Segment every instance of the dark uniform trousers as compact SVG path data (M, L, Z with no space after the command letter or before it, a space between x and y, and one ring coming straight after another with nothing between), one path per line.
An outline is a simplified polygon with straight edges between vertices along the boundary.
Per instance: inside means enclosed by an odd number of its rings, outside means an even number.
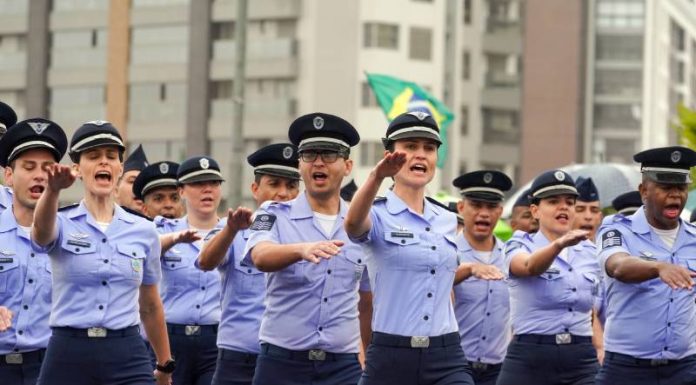
M611 352L606 352L603 366L600 370L596 377L596 384L601 385L696 385L696 356L691 356L678 360L661 360L639 359L627 355Z
M498 378L497 385L518 385L523 384L546 385L594 385L595 377L598 371L599 367L595 349L591 342L591 337L573 336L571 344L556 344L555 336L535 335L514 336L509 347Z
M251 385L253 380L258 354L240 352L221 348L218 351L218 355L215 372L212 382L213 385Z
M399 336L382 333L374 332L371 343L367 350L365 370L360 381L360 385L474 385L470 368L460 345L460 336L457 332L429 338L428 347L414 348L410 337Z
M497 381L502 365L503 364L484 364L477 362L469 362L472 372L472 376L475 385L496 385Z
M172 356L176 359L176 368L172 375L172 383L178 385L211 385L217 357L217 325L208 325L192 326L173 324L168 323L167 326Z
M140 335L138 325L118 330L107 330L106 336L96 337L90 337L91 333L84 329L62 328L54 328L48 346L38 381L38 385L152 385L155 381L148 353Z
M256 372L253 381L253 385L356 385L360 377L361 369L357 353L350 353L340 354L313 350L307 351L294 351L270 344L265 343L261 344L261 353L257 360Z
M42 362L45 355L45 348L39 350L18 354L0 355L0 384L5 385L36 385Z

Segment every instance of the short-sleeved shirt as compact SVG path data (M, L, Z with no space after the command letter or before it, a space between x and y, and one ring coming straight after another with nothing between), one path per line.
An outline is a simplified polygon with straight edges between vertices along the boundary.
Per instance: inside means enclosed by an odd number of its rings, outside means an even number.
M691 271L696 271L696 227L683 220L679 220L679 228L676 239L672 247L668 248L650 227L642 207L631 216L616 216L604 223L598 232L597 245L605 283L606 297L605 350L647 359L679 359L696 354L696 295L694 290L673 290L665 283L657 278L638 283L624 283L606 275L606 262L613 254L624 253L649 261L657 261L679 265Z
M116 330L136 325L140 322L139 307L139 289L141 285L157 285L161 277L159 258L161 249L158 234L153 223L143 218L127 212L115 204L113 218L104 232L82 203L60 210L57 216L57 237L51 244L44 248L34 244L35 249L47 251L51 261L53 276L53 301L50 322L51 327L68 327L79 328L102 327Z
M341 200L337 220L331 232L326 235L303 192L296 199L285 202L266 202L256 212L244 253L245 264L251 262L251 252L256 245L262 242L270 242L278 244L340 240L345 243L338 254L329 259L323 259L317 264L302 260L278 271L267 274L266 287L266 307L260 327L260 340L292 350L322 349L333 353L355 353L359 351L358 294L359 288L366 288L365 257L360 247L350 242L343 226L347 205Z
M4 186L0 185L0 211L2 211L10 207L11 207L13 199L13 194L12 189L6 186Z
M591 313L600 295L599 265L597 259L595 245L588 241L583 241L574 246L567 247L554 260L550 267L539 276L525 277L516 277L509 270L512 258L521 253L530 254L550 243L541 231L532 234L516 231L506 245L506 271L509 275L511 315L513 334L536 334L549 335L567 333L580 336L592 336Z
M455 272L458 266L458 249L456 233L457 223L455 214L425 199L423 214L412 211L393 191L388 191L385 196L375 201L370 212L372 227L367 233L353 240L363 245L368 262L368 268L373 295L373 331L404 336L437 336L457 331L458 327L451 299L451 295Z
M29 234L22 228L17 225L11 206L0 214L0 305L9 308L14 314L11 328L4 332L0 332L0 355L17 352L28 352L46 347L51 334L49 326L49 318L51 307L51 266L48 255L33 250Z

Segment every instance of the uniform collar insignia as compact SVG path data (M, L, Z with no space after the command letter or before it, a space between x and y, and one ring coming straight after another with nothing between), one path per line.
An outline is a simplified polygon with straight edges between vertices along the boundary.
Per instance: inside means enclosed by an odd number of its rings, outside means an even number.
M2 249L1 251L0 249L0 254L7 256L11 256L16 254L12 251L4 249Z
M81 233L72 233L71 232L70 237L80 240L78 239L85 239L89 237L89 234Z

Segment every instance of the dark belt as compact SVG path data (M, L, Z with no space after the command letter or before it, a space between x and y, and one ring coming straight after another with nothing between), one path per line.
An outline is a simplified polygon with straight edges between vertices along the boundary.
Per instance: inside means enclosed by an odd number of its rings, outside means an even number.
M85 329L81 329L68 327L52 327L53 335L86 338L118 338L139 335L140 331L138 324L122 329L108 329L100 327L94 327Z
M615 361L619 363L633 366L646 367L656 367L667 366L675 364L688 360L696 358L696 355L689 356L682 359L647 359L639 358L619 353L610 352L606 352L605 357L610 360Z
M11 365L18 365L36 363L41 363L45 355L45 349L41 349L33 351L20 353L11 353L3 355L0 355L0 366Z
M227 349L219 348L219 356L222 360L252 364L256 363L258 355L253 353L246 353Z
M377 332L373 332L371 342L376 345L381 346L395 347L418 348L441 347L451 346L460 344L460 336L458 332L455 332L433 337L427 336L403 336Z
M502 366L502 363L496 364L489 364L480 362L468 361L469 366L473 369L477 371L500 370Z
M210 325L188 325L167 323L167 330L170 335L184 335L189 336L212 335L217 335L218 329L218 324Z
M562 334L548 335L531 334L515 335L513 338L514 341L547 345L557 345L580 344L592 343L592 337L588 336L578 336L567 333L560 333Z
M297 361L333 361L358 360L358 353L332 353L319 349L315 349L299 351L290 350L274 345L266 343L261 343L261 350L262 354L272 356L284 358Z

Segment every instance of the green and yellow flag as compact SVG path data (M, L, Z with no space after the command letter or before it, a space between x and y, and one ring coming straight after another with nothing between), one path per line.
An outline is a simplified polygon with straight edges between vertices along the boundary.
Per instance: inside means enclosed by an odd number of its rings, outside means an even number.
M390 122L400 114L411 111L420 111L429 113L439 125L442 144L439 149L437 166L442 169L446 157L448 144L447 141L447 129L454 117L450 110L441 102L415 83L386 75L368 73L366 76L380 106Z

